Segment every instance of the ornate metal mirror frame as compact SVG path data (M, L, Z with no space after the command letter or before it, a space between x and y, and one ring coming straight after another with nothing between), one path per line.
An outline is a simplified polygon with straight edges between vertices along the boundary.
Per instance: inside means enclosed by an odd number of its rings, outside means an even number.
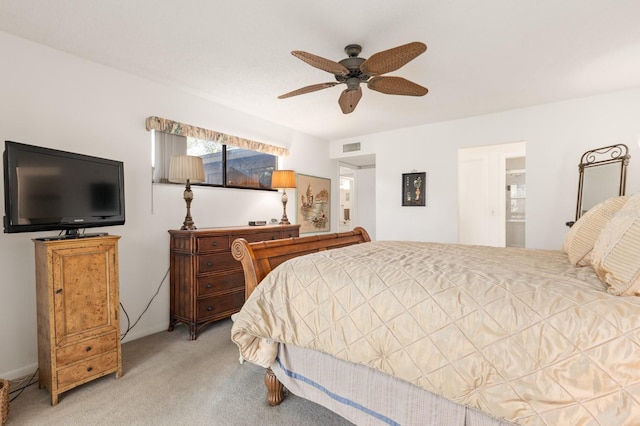
M579 180L576 216L576 221L591 207L609 197L617 195L625 195L626 179L627 168L630 157L627 146L623 144L617 144L588 151L583 154L579 166ZM590 177L589 181L585 182L586 177Z

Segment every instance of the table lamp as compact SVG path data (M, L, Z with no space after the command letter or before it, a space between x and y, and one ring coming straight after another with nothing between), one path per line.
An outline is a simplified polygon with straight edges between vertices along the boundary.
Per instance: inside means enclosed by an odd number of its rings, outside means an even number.
M195 156L181 155L183 156L175 156L171 157L169 171L169 181L176 183L186 183L184 194L184 199L186 203L187 211L185 219L181 230L195 230L196 228L191 216L190 210L190 206L193 199L193 194L191 190L190 184L205 182L203 161L201 157Z
M275 189L282 189L283 191L281 200L283 205L283 215L279 224L284 225L290 224L286 214L286 205L288 201L288 197L286 193L286 189L296 189L296 178L294 170L274 170L272 176L271 187Z

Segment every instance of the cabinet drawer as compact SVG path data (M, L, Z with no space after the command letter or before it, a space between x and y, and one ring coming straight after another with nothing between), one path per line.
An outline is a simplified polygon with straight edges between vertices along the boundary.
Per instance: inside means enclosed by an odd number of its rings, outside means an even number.
M197 289L198 287L197 297L207 296L218 292L236 289L244 289L244 273L240 270L197 278Z
M247 235L246 235L241 238L245 238L249 242L266 241L280 239L281 237L281 231L275 231L271 232L265 232Z
M56 351L56 357L57 365L61 367L86 358L92 357L101 353L116 349L117 345L117 337L115 333L111 333L99 337L61 348Z
M196 248L196 253L202 253L221 250L228 250L230 247L229 236L217 236L215 237L202 237L197 239Z
M217 254L203 255L198 256L197 260L198 268L195 274L200 274L215 271L221 271L241 268L241 263L234 259L232 253L230 252L222 252Z
M92 378L98 377L104 372L117 369L118 365L118 356L116 350L92 358L58 370L58 387L63 388L67 386L82 383Z
M221 295L211 298L198 301L197 304L198 318L201 320L205 320L211 317L219 315L226 312L230 314L239 310L243 306L245 294L243 289L242 291Z

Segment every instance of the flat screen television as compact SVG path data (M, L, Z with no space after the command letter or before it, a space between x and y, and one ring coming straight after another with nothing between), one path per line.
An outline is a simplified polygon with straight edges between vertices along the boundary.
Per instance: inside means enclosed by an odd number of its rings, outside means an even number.
M5 214L4 219L4 232L9 233L60 230L68 237L83 236L79 231L86 228L120 225L125 223L124 167L121 161L112 160L9 141L5 141L5 149L3 154Z

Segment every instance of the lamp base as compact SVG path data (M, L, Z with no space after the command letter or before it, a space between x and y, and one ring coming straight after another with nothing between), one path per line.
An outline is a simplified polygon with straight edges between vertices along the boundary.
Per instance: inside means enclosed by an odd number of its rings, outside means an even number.
M183 195L186 205L187 213L186 211L185 221L184 219L183 226L179 229L184 230L193 230L197 229L191 216L190 209L191 203L193 199L193 193L191 189L189 180L187 180L186 186Z
M197 229L193 221L188 222L185 218L185 221L180 229L181 230L195 230Z
M282 198L281 199L283 206L283 215L279 223L281 225L289 225L290 223L287 217L286 212L286 205L288 201L288 197L286 193L286 190L283 190Z

